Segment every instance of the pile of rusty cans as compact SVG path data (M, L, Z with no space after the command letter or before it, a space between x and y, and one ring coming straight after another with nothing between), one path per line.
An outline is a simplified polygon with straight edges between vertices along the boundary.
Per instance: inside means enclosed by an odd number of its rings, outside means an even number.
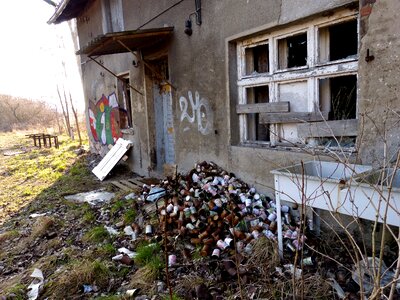
M264 195L259 193L255 189L221 168L212 162L203 162L195 165L195 168L185 175L179 175L174 179L168 178L162 181L160 187L164 188L167 192L158 206L158 213L162 231L167 231L169 235L177 236L187 241L187 248L196 248L200 250L200 256L218 258L232 254L235 250L239 253L252 253L251 241L264 237L275 241L277 237L277 217L275 201ZM301 249L304 239L299 230L300 221L295 208L283 205L281 209L284 227L283 231L287 247L291 252ZM177 260L174 258L170 264Z

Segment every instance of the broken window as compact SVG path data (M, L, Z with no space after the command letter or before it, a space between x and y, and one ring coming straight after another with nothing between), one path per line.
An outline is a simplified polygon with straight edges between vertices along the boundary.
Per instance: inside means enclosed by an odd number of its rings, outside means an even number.
M255 73L268 73L269 71L269 46L268 44L264 44L262 45L258 45L253 47L249 47L245 49L245 53L246 67L245 74L248 75Z
M259 113L250 113L246 115L247 119L247 136L249 141L270 141L269 126L266 124L260 124L260 118ZM263 86L259 86L255 87L247 88L246 91L247 104L269 103L269 88L267 84Z
M237 42L236 62L237 78L238 97L236 111L238 116L241 142L246 143L273 145L283 144L287 145L306 144L310 146L326 145L333 146L354 145L354 137L357 133L357 110L358 32L357 11L349 9L344 9L332 15L317 17L315 19L282 28ZM329 125L331 130L321 130Z
M354 119L356 118L357 98L356 92L357 86L357 75L349 75L347 76L341 76L323 79L319 79L320 101L320 110L328 112L328 120L339 120Z
M343 59L352 58L357 57L358 47L357 22L356 18L342 23L335 24L328 26L319 28L319 62L321 63Z
M278 40L278 51L279 69L284 69L296 67L307 66L307 33L302 33L295 35L289 37Z

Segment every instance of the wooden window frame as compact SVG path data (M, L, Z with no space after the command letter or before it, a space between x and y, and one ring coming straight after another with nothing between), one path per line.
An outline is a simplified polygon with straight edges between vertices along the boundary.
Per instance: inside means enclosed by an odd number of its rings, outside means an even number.
M320 97L319 92L319 79L358 74L358 53L354 57L321 63L319 57L319 29L352 20L357 20L357 33L359 46L359 23L357 11L345 9L327 17L318 17L309 21L249 38L237 42L237 78L238 98L236 110L239 120L240 143L273 146L282 142L279 135L282 124L296 123L297 119L300 126L307 122L318 122L322 125L327 124L326 113L318 111ZM280 70L278 64L278 40L305 32L307 33L307 65ZM307 105L308 111L304 112L278 111L268 111L268 109L279 103L279 84L300 82L307 81ZM263 73L246 74L246 49L265 44L269 45L269 72ZM245 107L248 113L260 112L260 120L268 122L268 115L274 123L269 124L271 134L269 142L249 140L247 135L248 129ZM269 103L263 106L264 111L258 111L255 104L247 104L246 89L264 85L269 85ZM301 133L301 142L306 143L306 138ZM319 123L312 123L315 128ZM336 121L335 125L343 121ZM344 124L349 121L343 120Z

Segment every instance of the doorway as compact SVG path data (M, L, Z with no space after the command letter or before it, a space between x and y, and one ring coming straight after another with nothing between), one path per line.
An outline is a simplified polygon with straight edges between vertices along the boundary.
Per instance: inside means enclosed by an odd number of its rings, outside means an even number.
M146 74L146 87L147 91L149 123L151 168L158 173L162 172L164 164L175 164L175 139L173 118L171 86L166 82L169 80L168 63L167 57L163 57L163 58L149 62L145 72Z

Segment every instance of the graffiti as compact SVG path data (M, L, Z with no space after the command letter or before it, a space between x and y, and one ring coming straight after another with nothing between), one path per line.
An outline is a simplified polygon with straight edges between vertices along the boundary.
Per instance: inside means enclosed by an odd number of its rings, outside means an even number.
M89 117L90 130L94 140L103 144L103 145L110 144L114 144L117 139L122 136L120 129L120 120L121 116L123 120L127 116L125 111L120 109L118 105L117 99L115 93L113 93L108 96L108 99L104 94L98 101L95 105L91 102L89 103L89 107L88 111Z
M190 108L189 107L188 100L183 96L180 97L179 102L181 113L180 121L182 122L186 119L189 123L193 124L196 120L198 129L201 134L206 135L210 133L212 129L213 125L213 112L211 108L207 99L201 98L197 90L195 93L195 99L193 99L192 91L188 91L188 96L190 104ZM187 126L184 131L190 130ZM191 116L188 110L191 109Z

